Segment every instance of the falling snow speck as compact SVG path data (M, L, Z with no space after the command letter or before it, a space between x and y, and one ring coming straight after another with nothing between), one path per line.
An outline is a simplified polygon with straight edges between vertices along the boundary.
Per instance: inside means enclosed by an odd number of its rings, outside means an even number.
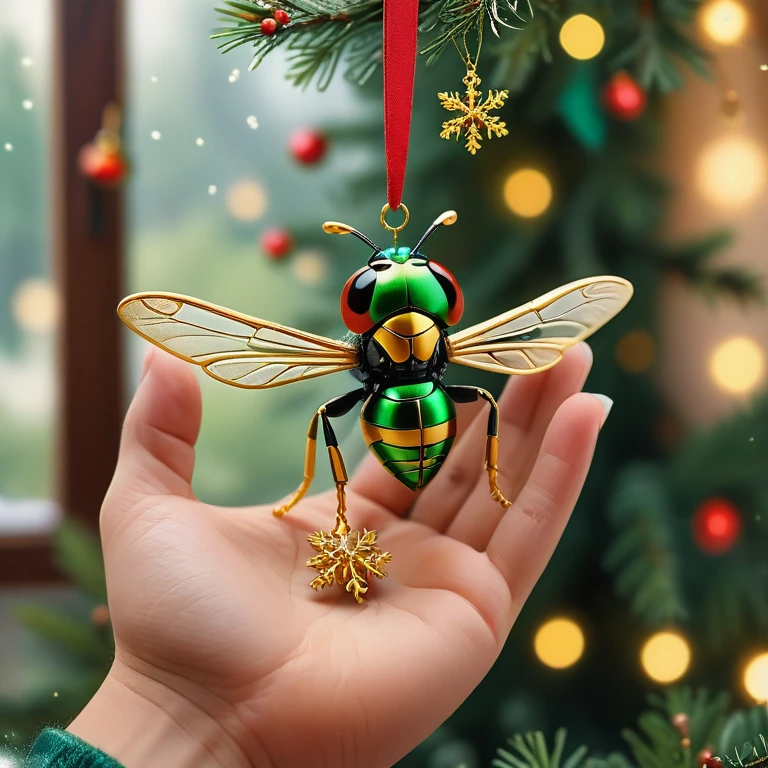
M32 65L33 61L31 57L22 57L21 62L22 66L27 67L33 66Z
M161 139L161 133L156 130L151 132L151 138L156 141Z
M197 138L195 142L198 147L200 147L204 146L204 139L199 137L200 138Z
M5 151L8 152L9 152L13 151L13 145L10 143L5 143L4 146Z
M208 194L212 196L216 195L218 190L216 185L209 185L208 190Z
M156 76L152 76L150 79L152 83L157 83L158 81L158 77Z
M32 101L30 100L25 100L23 101L22 102L22 107L26 110L28 111L32 109L34 105Z
M239 79L241 74L239 69L234 69L230 74L228 78L229 82L232 83L237 82Z
M252 115L248 116L246 121L248 126L253 130L258 129L259 125L258 119Z

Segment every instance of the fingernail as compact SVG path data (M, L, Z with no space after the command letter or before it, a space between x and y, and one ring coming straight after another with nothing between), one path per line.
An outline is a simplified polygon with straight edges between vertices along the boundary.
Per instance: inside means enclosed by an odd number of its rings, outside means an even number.
M143 381L147 374L151 366L154 353L154 346L149 346L144 356L143 360L141 373L140 380Z
M605 395L593 393L590 393L601 403L603 410L603 417L601 423L601 427L605 423L612 408L613 404L613 400Z

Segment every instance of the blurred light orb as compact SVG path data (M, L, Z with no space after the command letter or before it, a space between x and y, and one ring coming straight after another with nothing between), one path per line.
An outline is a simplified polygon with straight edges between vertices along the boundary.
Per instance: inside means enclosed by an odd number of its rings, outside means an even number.
M198 137L195 142L198 147L203 147L205 143L204 139L200 137Z
M646 642L641 651L641 664L646 674L653 680L660 683L671 683L682 677L689 667L691 656L689 644L679 633L667 631L662 631L651 636Z
M737 336L726 340L717 345L711 355L709 363L710 375L716 386L727 393L743 395L752 392L763 380L765 373L765 354L759 345L751 338L744 336Z
M27 56L21 59L21 63L23 67L28 67L32 66L33 62L32 58Z
M293 259L292 270L295 278L300 282L306 285L316 285L321 282L326 278L328 271L327 261L322 252L313 250L304 250L297 253Z
M711 204L727 209L740 209L748 206L758 198L765 188L767 175L765 154L760 144L747 137L736 135L726 135L713 141L704 148L697 162L696 173L697 185L702 196Z
M211 197L217 194L218 190L217 186L212 184L213 185L209 185L208 189L208 193Z
M158 77L156 76L152 76L150 79L152 83L157 83L158 81Z
M656 352L656 344L650 333L641 329L636 329L628 332L619 339L615 349L615 355L617 363L622 370L628 373L638 375L646 372L652 365Z
M747 693L759 703L764 703L768 702L768 652L756 656L749 661L744 671L743 683Z
M760 65L760 70L763 71L768 71L768 64L764 64L766 63Z
M267 196L262 186L252 180L244 179L232 184L227 192L226 203L229 212L235 219L246 222L253 222L260 218L266 210L267 204Z
M259 126L258 119L253 115L249 115L246 120L248 126L253 130L257 130Z
M156 141L160 140L162 135L160 131L155 130L150 133L152 139Z
M605 35L603 28L595 19L585 14L578 14L569 18L563 25L560 31L560 43L567 54L576 60L589 60L598 55L604 47Z
M554 618L543 624L536 633L534 640L534 649L537 656L542 663L554 669L564 669L573 665L580 659L584 652L585 642L583 631L577 623L567 618Z
M713 0L701 10L701 24L706 34L716 43L723 45L732 45L737 43L742 39L748 24L748 14L743 4L737 0Z
M8 142L4 144L4 148L6 152L10 152L13 151L13 145L10 143Z
M22 101L22 108L28 111L33 109L34 105L34 104L31 100L27 99Z
M12 299L12 313L16 322L23 330L35 333L49 333L55 329L59 316L59 298L56 289L50 282L40 279L31 279L24 282L18 287Z
M553 195L551 183L545 174L540 171L530 168L525 168L512 173L507 179L504 186L504 199L507 206L514 214L524 218L535 218L544 213L550 206Z

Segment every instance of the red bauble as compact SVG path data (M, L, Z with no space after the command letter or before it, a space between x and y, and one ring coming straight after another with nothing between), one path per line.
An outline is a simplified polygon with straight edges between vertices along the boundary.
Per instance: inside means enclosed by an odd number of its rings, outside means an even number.
M647 103L647 95L634 79L626 72L621 71L615 74L603 89L603 102L608 112L617 119L629 122L637 120L644 113Z
M106 152L96 144L87 144L81 151L79 155L79 163L80 169L84 176L96 184L103 186L115 186L121 183L127 175L128 165L123 155L119 152Z
M278 22L273 18L266 18L262 20L260 27L262 34L269 36L273 35L277 30L278 26Z
M695 511L692 521L693 536L696 544L704 553L711 555L721 555L730 551L739 539L742 528L742 517L738 509L727 499L715 498L706 501Z
M710 763L713 759L713 755L712 750L708 748L704 748L697 754L695 768L703 768L706 766L710 767ZM722 767L719 760L715 760L719 768L723 768Z
M303 164L308 165L312 165L318 162L325 156L327 149L327 141L321 133L313 129L307 128L301 128L294 131L289 140L289 148L294 159Z
M291 235L287 230L280 228L272 228L265 231L262 235L260 241L261 247L268 256L274 259L281 259L290 252L293 246L293 239Z
M720 758L715 756L709 756L705 761L703 765L707 768L723 768L723 764Z
M279 9L274 12L274 18L282 27L290 23L290 16L285 10Z

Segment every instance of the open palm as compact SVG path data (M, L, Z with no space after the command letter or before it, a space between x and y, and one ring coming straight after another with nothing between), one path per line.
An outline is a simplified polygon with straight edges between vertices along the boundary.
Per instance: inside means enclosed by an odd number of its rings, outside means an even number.
M127 417L119 465L101 516L111 615L116 638L116 660L98 703L100 713L119 688L131 691L131 706L143 701L174 721L180 740L205 741L202 759L163 763L169 765L367 768L391 766L447 718L481 680L495 660L518 613L554 549L582 487L605 410L599 398L579 393L592 360L584 344L570 351L560 365L544 374L512 380L501 400L500 478L513 507L506 512L490 498L482 463L486 417L474 403L460 412L460 436L439 476L418 496L401 486L372 459L364 463L349 485L349 518L353 527L378 530L381 547L394 553L386 580L373 582L362 606L337 586L317 594L310 587L308 532L331 527L335 512L335 492L308 497L284 519L273 517L269 506L233 509L214 507L195 499L190 487L201 408L197 381L188 366L160 353L148 355L142 382ZM136 745L113 746L106 737L104 721L86 710L71 729L133 766ZM153 764L144 754L141 768Z

